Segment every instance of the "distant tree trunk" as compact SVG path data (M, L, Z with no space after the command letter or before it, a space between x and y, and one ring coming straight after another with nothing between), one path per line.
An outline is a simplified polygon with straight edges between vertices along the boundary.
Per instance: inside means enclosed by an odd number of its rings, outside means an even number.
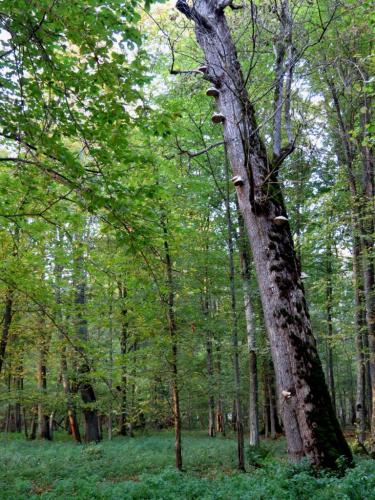
M16 432L22 432L22 409L21 404L19 400L20 395L23 390L23 367L22 358L17 367L15 379L15 387L17 391L18 395L18 400L15 404L15 420Z
M266 440L269 436L270 432L270 396L268 388L269 386L268 377L268 373L265 368L263 371L263 414L264 436Z
M208 433L209 437L215 437L215 402L213 389L214 387L214 371L213 358L212 337L212 333L209 324L209 302L208 279L208 272L207 267L205 267L204 286L202 300L203 298L203 313L205 324L206 348L207 377L208 379ZM206 245L206 250L208 253L208 248Z
M38 371L38 380L39 398L44 399L47 392L47 359L49 347L48 345L49 339L45 330L45 320L42 316L41 323L41 339L39 348ZM43 439L51 440L51 436L49 430L49 416L41 400L38 404L38 436Z
M369 392L369 416L371 420L371 451L375 455L375 250L374 246L375 216L375 169L374 148L371 142L369 125L374 121L372 116L373 106L372 97L365 92L363 94L363 107L361 108L360 119L361 129L362 133L360 150L362 159L362 188L363 210L363 255L364 287L366 307L366 320L368 331L368 337L366 337L365 343L369 353L368 360L368 371L370 376L367 375L369 389L371 384L371 389Z
M244 302L249 358L249 431L250 429L249 442L250 446L259 446L259 427L258 404L258 388L257 365L254 316L250 287L251 274L250 276L250 257L247 237L242 216L238 208L239 230L240 257L242 280L243 284Z
M1 373L5 357L6 350L9 338L10 326L11 326L13 309L14 291L13 286L8 285L6 292L5 299L5 307L3 315L2 326L2 333L0 343L0 375ZM14 237L14 241L13 250L12 254L13 258L17 258L18 254L19 230L18 226L16 226Z
M72 384L69 379L68 370L68 366L65 341L66 343L66 332L64 327L62 307L62 293L61 288L63 268L57 261L56 258L54 267L55 281L55 299L57 307L57 316L59 327L59 336L61 344L60 363L61 374L63 387L66 399L67 410L69 431L73 438L77 443L81 443L81 438L75 405L72 392ZM56 239L57 248L61 248L61 241L59 232L57 232Z
M218 339L216 349L216 355L217 391L216 417L216 433L221 433L224 437L226 433L225 430L225 420L223 407L222 394L222 381L221 358L221 346L220 339Z
M361 273L360 242L357 232L353 227L353 274L355 298L355 317L356 339L357 373L355 416L357 431L357 439L362 445L365 441L366 419L366 370L363 338L366 327L364 315L363 292Z
M13 295L13 290L8 287L5 300L5 308L3 316L2 327L2 335L0 345L0 374L2 369L2 368L5 357L6 350L9 337L9 332L12 319Z
M332 403L335 412L336 414L336 398L334 378L333 353L333 346L332 348L333 336L332 311L333 292L332 279L332 251L330 237L327 244L326 259L326 307L327 329L327 363L328 385L330 391Z
M85 317L86 301L86 274L84 268L84 262L81 249L75 260L76 268L76 281L75 285L76 291L75 295L76 315L76 332L77 338L80 344L78 349L81 359L78 369L79 377L79 382L78 386L84 406L83 410L85 425L85 442L99 442L101 439L97 411L95 407L96 399L95 393L89 378L90 373L90 369L83 346L88 342L88 330L87 321Z
M362 191L358 188L358 184L353 167L355 156L350 135L352 124L346 124L344 118L335 82L327 77L326 79L331 93L338 121L338 128L340 135L342 147L337 152L338 159L345 166L351 198L352 224L355 235L359 240L359 253L362 260L361 267L363 278L363 290L365 302L365 314L367 329L369 352L369 367L371 382L371 449L375 453L375 324L375 296L374 289L375 279L373 250L374 218L374 165L372 156L363 155L362 187Z
M317 466L337 468L336 461L341 455L352 461L351 452L344 438L332 406L312 331L298 264L288 221L274 218L287 215L278 177L278 169L291 147L270 159L259 133L253 106L249 100L245 82L224 12L225 2L220 4L215 0L196 0L191 8L185 0L178 0L177 7L188 18L194 21L196 37L205 55L206 63L205 78L213 83L219 90L217 104L224 121L224 137L234 176L241 176L237 186L238 199L250 240L270 343L279 387L279 397L284 400L281 405L290 458L297 459L305 455Z
M271 439L276 439L276 412L277 412L275 399L275 395L273 385L271 382L270 378L268 378L268 384L269 402L270 424L270 433Z
M358 235L354 229L353 236L353 271L354 283L355 305L356 344L357 356L357 388L355 409L355 414L357 430L357 438L360 443L364 443L366 436L366 377L365 358L363 342L364 331L366 327L364 315L363 292L361 270L360 242Z
M237 436L237 447L238 469L245 472L244 445L244 434L242 414L240 388L241 390L240 369L239 359L238 336L238 322L236 298L235 279L234 254L233 235L234 234L230 204L229 179L228 159L225 156L225 166L226 188L225 205L227 224L227 239L229 254L229 276L231 300L232 337L233 361L234 376L235 396L235 409L236 421L235 421Z
M25 406L23 406L22 410L23 414L23 418L24 432L26 440L30 439L29 438L27 425L26 412Z
M166 269L166 278L168 291L167 298L167 312L168 324L171 342L171 357L172 379L172 405L175 433L175 454L176 468L182 471L182 456L181 433L181 420L179 396L178 377L178 364L177 323L176 323L174 307L174 296L175 298L172 262L168 239L168 231L166 218L165 214L162 214L161 223L163 229L164 239L164 253Z
M113 411L112 405L113 373L113 314L113 295L112 290L109 296L109 356L109 373L108 382L109 396L110 398L108 406L108 440L112 440L113 422L112 423Z
M120 396L120 419L119 434L124 436L128 435L127 416L128 411L127 406L127 368L126 357L128 349L128 313L126 304L127 296L127 288L123 282L118 282L119 297L121 302L121 319L120 342L121 366L121 375Z
M53 410L49 416L49 431L50 439L53 440L54 432L55 428L55 424L54 417L55 413Z
M37 431L38 425L38 418L37 420L38 414L38 408L36 407L32 407L32 411L31 409L32 415L30 428L30 432L29 439L31 440L35 440L36 438Z

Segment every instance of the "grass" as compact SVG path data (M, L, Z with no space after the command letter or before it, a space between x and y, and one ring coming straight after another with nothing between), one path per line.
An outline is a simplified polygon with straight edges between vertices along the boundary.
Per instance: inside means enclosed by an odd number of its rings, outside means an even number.
M235 468L236 444L234 440L221 438L209 439L202 433L186 433L183 442L185 472L179 473L174 468L174 439L171 433L163 432L158 434L140 436L135 438L117 438L110 442L106 441L98 445L87 445L81 446L61 440L66 438L58 434L56 442L27 442L17 439L1 440L0 475L0 499L99 499L158 499L162 500L191 499L201 500L274 499L302 500L329 499L375 500L375 461L359 459L355 468L347 471L345 476L341 478L326 474L313 475L305 462L293 467L285 459L285 441L263 443L261 452L247 451L248 465L246 474L238 473Z

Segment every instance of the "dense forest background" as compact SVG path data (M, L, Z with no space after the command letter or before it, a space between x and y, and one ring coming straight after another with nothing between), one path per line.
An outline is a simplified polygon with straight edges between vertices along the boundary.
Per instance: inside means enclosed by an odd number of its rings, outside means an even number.
M98 441L174 428L176 433L176 466L182 469L181 431L204 431L209 437L237 434L239 469L243 442L258 447L259 437L275 439L285 432L284 407L295 394L277 381L264 319L267 315L237 194L243 179L233 179L231 151L223 131L225 117L215 105L219 95L193 31L202 21L197 4L161 2L119 1L1 0L0 5L0 299L1 303L0 386L0 428L4 436L23 434L26 440L69 435L72 441ZM274 224L290 228L317 347L335 415L356 452L375 453L374 151L373 93L374 87L373 33L375 20L372 2L364 0L291 0L222 2L214 7L227 19L257 123L253 137L259 135L278 174L276 184L282 188L286 209Z

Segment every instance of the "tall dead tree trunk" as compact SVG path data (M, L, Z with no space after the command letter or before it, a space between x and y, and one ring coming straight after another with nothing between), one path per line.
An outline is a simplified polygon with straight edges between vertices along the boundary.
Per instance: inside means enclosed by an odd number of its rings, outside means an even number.
M177 7L186 17L195 23L196 38L204 53L206 63L204 71L205 78L216 86L219 95L216 99L220 119L224 124L224 138L236 185L239 203L251 244L266 324L271 346L273 360L277 375L278 390L290 457L296 459L306 455L315 466L336 467L336 461L341 455L352 461L351 452L345 440L333 409L311 328L310 320L288 220L278 177L278 169L291 148L281 148L280 154L269 159L263 142L259 134L254 109L249 99L240 65L224 11L232 2L228 0L196 0L191 7L185 0L178 0Z

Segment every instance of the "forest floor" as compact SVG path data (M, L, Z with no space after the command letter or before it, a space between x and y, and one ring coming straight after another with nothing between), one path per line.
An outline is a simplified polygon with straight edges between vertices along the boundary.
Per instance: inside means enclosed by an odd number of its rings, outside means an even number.
M236 472L236 442L232 437L211 439L201 432L185 432L183 440L184 473L179 473L174 468L174 439L171 432L162 432L157 434L143 435L133 438L118 438L95 445L79 445L65 441L67 436L57 433L55 442L26 442L22 436L13 436L8 439L0 437L0 499L12 500L41 498L48 499L160 499L164 500L187 499L205 500L292 499L331 499L375 500L375 460L356 457L356 467L347 471L342 478L327 474L314 475L305 462L293 467L286 462L285 440L263 441L259 452L247 450L247 473Z

